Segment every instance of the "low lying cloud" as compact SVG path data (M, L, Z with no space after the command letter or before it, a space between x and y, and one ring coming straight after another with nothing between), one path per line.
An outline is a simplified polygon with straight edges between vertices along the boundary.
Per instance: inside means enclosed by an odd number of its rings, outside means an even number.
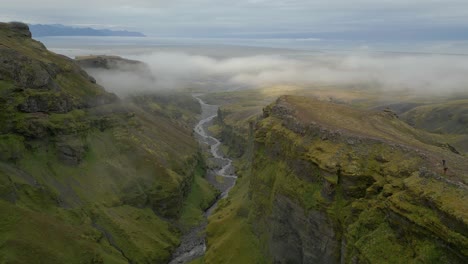
M91 72L107 89L122 94L140 91L199 87L228 90L226 89L252 88L278 84L299 85L329 84L334 85L361 84L369 83L379 89L403 89L418 92L444 93L451 92L468 91L468 61L466 56L436 55L412 55L390 54L379 55L369 54L341 55L327 55L323 54L315 55L261 55L255 56L218 58L201 55L195 55L177 52L157 52L143 56L131 57L146 63L152 76L144 76L137 72Z

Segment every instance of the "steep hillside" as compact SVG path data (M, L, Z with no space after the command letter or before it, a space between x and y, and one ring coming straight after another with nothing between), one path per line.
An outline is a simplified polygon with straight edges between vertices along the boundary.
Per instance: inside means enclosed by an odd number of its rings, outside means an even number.
M139 61L126 59L119 56L97 55L90 55L88 56L76 56L75 60L79 66L84 68L91 69L96 69L94 68L102 69L124 71L136 71L144 73L148 73L149 69L147 65Z
M363 86L323 86L317 85L308 87L292 86L277 86L233 92L223 92L208 94L207 98L213 103L223 105L221 110L231 113L226 121L236 125L247 127L246 123L242 124L242 115L251 114L260 114L262 107L272 102L281 95L286 94L315 98L321 101L347 105L357 109L379 111L390 111L395 113L401 120L418 129L433 133L430 137L445 145L449 145L462 154L468 153L468 133L464 118L468 109L468 91L455 94L422 94L409 91L384 91L375 88Z
M468 153L468 99L463 100L453 100L449 102L422 105L405 112L401 116L401 118L413 126L417 128L436 133L445 134L452 134L452 143L460 152Z
M438 102L430 104L426 104L412 108L408 111L404 111L401 116L406 121L416 127L422 129L432 132L440 133L463 134L468 134L468 99L456 99L446 102Z
M229 126L245 139L244 154L238 167L243 177L227 199L210 219L208 230L208 249L205 259L206 263L240 263L236 254L246 247L257 263L463 263L468 259L468 207L462 201L467 200L468 160L464 156L454 153L450 147L440 142L441 137L415 129L400 120L390 111L365 111L346 106L303 97L283 96L264 110L263 118L257 122L255 130L244 134L245 128L237 128L236 122L228 120L236 115L225 112L224 121L220 126ZM254 122L255 117L237 119L238 124L243 121ZM227 232L226 225L237 227L236 232ZM237 107L235 111L238 117L245 107ZM443 159L449 169L444 174Z
M195 114L200 111L197 103L190 96L168 95L136 97L123 101L107 92L70 59L50 52L39 42L33 40L26 25L20 23L0 24L0 147L0 263L159 263L167 261L179 241L179 226L187 224L179 217L187 210L202 212L204 205L188 202L185 198L203 186L204 190L201 199L215 195L203 178L204 166L199 154L197 144L191 135ZM173 98L185 103L180 108L175 104Z

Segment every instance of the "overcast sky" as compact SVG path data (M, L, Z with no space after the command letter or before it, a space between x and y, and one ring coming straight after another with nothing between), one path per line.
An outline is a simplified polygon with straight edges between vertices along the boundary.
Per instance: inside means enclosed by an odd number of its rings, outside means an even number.
M46 24L57 23L68 25L135 30L140 31L148 35L163 36L216 37L293 38L375 39L430 40L468 40L468 0L163 0L41 0L0 0L0 21L22 21L35 24L40 23Z

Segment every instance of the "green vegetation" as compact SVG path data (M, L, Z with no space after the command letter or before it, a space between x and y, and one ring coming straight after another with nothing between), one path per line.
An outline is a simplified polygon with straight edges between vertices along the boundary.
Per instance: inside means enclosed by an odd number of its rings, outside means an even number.
M0 160L13 161L20 159L26 150L25 151L24 141L24 137L20 136L21 135L10 134L6 134L4 135L0 135Z
M277 87L231 93L213 93L205 96L209 103L222 104L218 118L210 129L227 146L226 153L237 158L235 165L239 178L236 185L208 219L206 256L191 263L296 263L300 262L393 263L463 263L468 256L468 219L467 196L467 157L457 151L466 138L464 119L466 101L440 98L432 102L423 98L407 97L404 102L412 105L403 113L405 121L439 134L420 130L400 120L395 112L370 110L401 100L404 96L390 93L384 102L378 93L358 87L317 87L310 89L299 87ZM140 94L121 101L99 86L71 60L47 51L41 43L30 39L24 26L0 23L0 53L6 62L0 66L0 198L0 263L166 263L180 240L181 233L204 222L203 214L218 194L203 177L206 165L191 132L201 107L190 95L178 93ZM453 112L438 128L428 124L444 118ZM443 172L442 159L448 163L449 171ZM280 96L285 92L308 97Z
M204 264L205 262L204 263L203 257L196 259L188 263L191 264Z
M83 223L70 224L57 217L51 216L50 214L22 208L0 200L0 212L2 216L0 219L0 230L2 234L0 237L0 243L2 246L0 253L0 259L5 263L103 263L110 260L114 263L127 263L113 247L109 245L100 232Z
M262 108L261 103L254 103L260 98L269 98L256 91L243 91L234 93L209 94L209 100L217 104L228 103L220 109L221 116L216 128L219 134L228 133L239 136L238 144L226 138L230 153L236 153L239 148L243 156L238 165L242 177L227 199L220 202L220 207L210 219L208 227L208 247L205 262L241 263L231 255L228 245L240 245L254 241L248 248L258 261L270 261L297 262L302 261L302 254L317 262L344 259L346 263L356 262L371 263L462 263L467 254L467 205L459 202L468 194L462 185L467 181L466 158L453 152L443 143L449 136L432 134L413 128L401 121L391 112L378 112L362 110L362 108L376 106L371 102L359 105L352 103L354 108L294 96L283 97L275 103L264 109L264 118L257 122L257 117ZM444 176L441 167L442 156L450 165L450 174ZM256 122L253 143L249 136L252 122ZM235 226L241 223L243 228L236 232L225 226ZM253 154L248 150L254 146ZM326 248L321 242L326 240ZM313 123L308 127L302 125ZM253 164L249 161L252 156Z
M219 192L204 179L205 171L200 163L196 168L191 190L188 195L185 202L181 213L180 220L184 230L187 230L196 226L200 224L205 220L204 215L204 211L212 205Z
M204 167L197 143L191 134L200 108L198 102L189 95L181 93L141 94L121 101L99 86L71 60L47 51L43 45L27 36L28 31L21 26L0 23L0 54L10 67L0 67L0 109L0 205L0 263L129 263L165 263L178 245L182 231L199 222L203 211L217 195L203 177Z
M220 201L216 210L209 218L209 224L207 228L207 245L208 249L204 258L204 263L268 263L261 251L261 242L254 233L252 227L249 222L249 214L250 202L248 197L249 185L249 177L242 177L231 191L229 197Z
M463 100L453 100L448 102L418 106L404 113L403 118L414 125L416 127L424 129L432 132L441 133L466 134L468 133L468 99Z
M153 212L149 209L140 209L126 205L108 208L98 208L94 210L97 225L111 235L113 241L124 253L127 258L139 263L158 263L166 261L171 255L171 251L179 242L177 235L171 227L171 224L155 216Z

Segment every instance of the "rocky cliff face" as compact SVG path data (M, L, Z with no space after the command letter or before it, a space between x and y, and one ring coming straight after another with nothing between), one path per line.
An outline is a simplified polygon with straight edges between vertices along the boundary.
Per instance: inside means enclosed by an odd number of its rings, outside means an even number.
M95 68L113 70L139 70L147 67L143 62L133 60L125 59L119 56L97 55L92 55L88 56L79 56L74 59L81 67L86 68Z
M242 140L224 142L233 150L241 149L242 157L236 162L239 175L238 184L210 219L208 227L208 246L205 263L237 263L238 259L259 263L464 263L467 258L468 217L466 203L460 202L468 197L467 182L468 170L466 157L450 149L440 136L415 129L403 122L391 111L365 111L344 105L295 96L283 96L263 109L263 117L255 118L259 98L238 93L220 96L231 100L229 105L221 108L219 135L226 133L234 134ZM227 223L234 228L234 232L225 231ZM248 132L249 123L257 124ZM443 159L448 169L444 174Z
M278 193L273 200L270 222L271 230L273 231L270 235L269 247L274 263L340 263L340 256L341 244L332 223L325 212L313 211L306 212L304 209L289 198Z
M141 98L122 101L112 94L107 92L72 60L48 51L41 43L33 40L27 26L20 23L0 24L0 238L0 263L160 263L167 260L179 242L179 232L177 226L184 204L192 186L195 169L203 171L195 140L191 136L191 125L200 106L189 96L173 96L185 102L179 109L175 107L168 95Z
M250 188L252 197L254 225L257 235L269 244L265 252L276 263L408 263L416 262L462 263L468 258L468 222L466 205L456 197L468 197L466 183L468 171L466 158L434 144L423 143L424 133L413 130L390 114L358 111L347 107L298 97L285 96L264 110L264 119L257 124L255 136L255 149ZM446 175L443 171L442 159L452 166Z
M48 52L42 43L32 39L27 25L19 23L0 23L1 41L1 47L2 60L0 64L0 80L13 82L17 89L22 89L28 92L30 96L35 95L37 98L50 92L57 94L69 93L74 104L72 108L81 108L103 104L115 101L116 97L104 91L102 87L89 83L92 79L78 66L71 60L65 57ZM67 84L73 84L77 86L81 86L81 89L74 89ZM75 83L65 83L72 81Z

